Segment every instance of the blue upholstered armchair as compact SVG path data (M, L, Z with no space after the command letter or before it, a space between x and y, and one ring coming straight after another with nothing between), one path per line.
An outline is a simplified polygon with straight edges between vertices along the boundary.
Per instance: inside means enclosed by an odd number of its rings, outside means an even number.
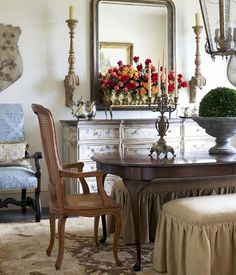
M24 138L24 121L23 110L21 104L0 104L0 208L6 207L10 204L16 205L22 207L22 213L26 213L27 206L32 208L36 211L35 218L36 222L39 222L41 218L40 185L41 176L39 159L43 158L41 152L36 152L31 155L28 152L28 145ZM21 198L18 200L11 198L1 199L1 190L21 190ZM33 190L34 194L34 199L26 195L27 190ZM34 170L31 169L31 165L29 159L34 159Z

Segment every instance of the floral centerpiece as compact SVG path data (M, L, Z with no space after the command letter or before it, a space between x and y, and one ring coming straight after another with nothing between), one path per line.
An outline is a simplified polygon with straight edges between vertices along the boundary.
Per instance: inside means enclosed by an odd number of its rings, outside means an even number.
M155 66L148 64L152 63L151 59L147 58L143 64L139 62L139 57L135 56L133 59L135 65L124 65L121 61L117 62L118 66L113 67L108 69L107 73L103 74L99 72L99 84L100 100L103 104L108 105L144 105L148 104L148 90L149 72L149 68L151 68L151 87L152 103L156 103L157 98L161 91L161 80L159 84L157 79L162 79L161 75L163 72L162 67L158 70L160 75L159 77ZM173 70L168 71L168 94L170 98L173 95L175 90L175 74ZM178 90L182 87L187 87L187 82L183 78L182 74L178 74L177 76Z

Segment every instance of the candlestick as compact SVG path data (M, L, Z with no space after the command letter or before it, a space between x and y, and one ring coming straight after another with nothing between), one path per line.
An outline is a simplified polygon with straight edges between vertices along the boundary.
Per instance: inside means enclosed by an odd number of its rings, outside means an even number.
M76 19L75 14L75 10L74 6L70 6L69 9L69 19L72 19L70 20Z
M149 97L149 107L151 111L156 112L160 112L160 115L156 121L155 126L157 130L160 137L158 141L152 145L149 155L152 157L153 152L156 152L158 159L161 154L164 154L164 157L167 158L169 153L174 157L175 153L173 147L166 144L164 137L169 127L168 118L164 115L165 111L169 113L169 119L172 112L176 110L177 106L178 97L174 97L170 104L170 99L168 93L168 63L169 62L165 63L165 53L163 49L162 72L162 77L160 77L160 63L158 59L158 88L157 101L152 105L151 97ZM165 81L163 81L163 76L165 76ZM165 67L166 64L166 69Z
M153 96L151 94L151 69L152 65L153 64L149 63L148 72L148 97L149 97Z
M70 47L68 61L69 64L68 75L65 76L64 83L66 98L66 100L65 105L68 107L72 107L73 105L73 93L75 89L75 87L79 85L79 79L78 75L75 74L74 64L75 62L75 55L73 42L74 36L74 30L78 21L75 19L67 19L66 22L69 28L70 42ZM73 14L73 12L72 11L72 15L70 11L70 18Z
M192 103L196 102L196 96L197 88L198 86L201 90L206 84L206 79L202 76L200 68L201 60L200 50L199 46L200 42L200 35L202 31L203 27L204 26L194 26L193 29L196 36L195 35L196 45L195 64L196 65L195 70L195 74L191 79L189 82L190 90L190 102Z
M149 99L149 107L151 111L156 112L160 112L160 116L156 119L155 126L157 130L160 137L158 141L152 145L149 156L153 157L152 156L152 155L155 151L157 155L157 159L163 153L165 158L168 158L168 153L171 153L174 158L175 154L173 147L167 145L166 141L164 138L169 127L169 123L168 119L164 114L165 112L169 113L169 119L170 117L172 112L176 110L177 105L178 97L174 97L173 104L169 104L169 99L167 94L165 93L161 93L157 98L157 102L155 102L155 105L152 105L150 96Z

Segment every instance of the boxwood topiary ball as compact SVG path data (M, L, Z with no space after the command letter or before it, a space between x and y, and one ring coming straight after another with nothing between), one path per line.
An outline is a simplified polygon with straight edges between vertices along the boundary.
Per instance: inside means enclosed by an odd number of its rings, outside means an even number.
M199 116L204 117L236 117L236 90L224 87L220 87L213 89L203 97L200 103L199 108Z

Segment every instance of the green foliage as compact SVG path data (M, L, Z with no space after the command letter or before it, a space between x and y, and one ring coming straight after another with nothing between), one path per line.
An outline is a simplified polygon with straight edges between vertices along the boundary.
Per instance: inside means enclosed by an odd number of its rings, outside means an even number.
M199 108L199 116L204 117L236 117L236 90L224 87L220 87L213 89L203 97L200 103Z

